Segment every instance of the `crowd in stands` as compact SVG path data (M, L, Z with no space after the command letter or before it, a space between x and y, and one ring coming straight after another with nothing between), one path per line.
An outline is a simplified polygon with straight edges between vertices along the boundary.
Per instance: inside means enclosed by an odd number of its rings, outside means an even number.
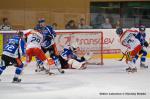
M95 27L93 25L89 25L86 20L85 18L80 18L78 23L77 21L76 23L76 21L72 19L67 22L66 23L64 27L65 28L58 28L59 25L56 23L52 23L51 25L55 30L60 29L109 29L122 27L122 24L120 20L118 20L114 23L116 24L112 24L112 23L109 18L106 17L103 21L105 22L100 22L102 23ZM13 30L13 29L10 23L9 22L8 18L4 17L6 18L2 18L2 22L1 20L2 24L0 26L0 31L8 31Z

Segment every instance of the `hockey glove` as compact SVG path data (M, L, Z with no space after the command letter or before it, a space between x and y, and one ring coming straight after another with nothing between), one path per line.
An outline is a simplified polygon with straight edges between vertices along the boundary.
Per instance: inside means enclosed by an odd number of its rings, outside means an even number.
M147 41L145 41L144 44L145 47L148 47L149 45Z

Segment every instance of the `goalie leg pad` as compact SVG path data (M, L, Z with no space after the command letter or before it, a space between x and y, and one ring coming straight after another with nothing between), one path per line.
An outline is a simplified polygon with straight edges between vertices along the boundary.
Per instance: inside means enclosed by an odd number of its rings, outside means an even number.
M79 62L74 59L70 59L68 62L68 64L72 66L72 68L80 69L82 66L83 64L84 66L85 62Z

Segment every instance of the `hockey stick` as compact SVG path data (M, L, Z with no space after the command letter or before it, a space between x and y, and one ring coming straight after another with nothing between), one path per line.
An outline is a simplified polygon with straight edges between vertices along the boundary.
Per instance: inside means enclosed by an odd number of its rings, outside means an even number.
M126 55L127 51L128 53L128 47L125 52L122 52L123 56L122 55L121 59L117 60L119 61L122 61Z
M122 52L123 56L122 55L121 59L117 60L119 61L122 61L126 55L126 54Z

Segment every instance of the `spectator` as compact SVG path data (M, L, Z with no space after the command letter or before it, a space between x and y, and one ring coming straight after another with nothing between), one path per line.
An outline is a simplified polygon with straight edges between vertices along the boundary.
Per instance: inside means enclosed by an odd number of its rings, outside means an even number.
M111 29L112 27L111 23L110 22L109 18L105 18L105 22L101 24L101 28L106 29Z
M81 17L80 22L78 26L79 29L91 29L92 27L93 26L86 25L85 19L83 17L82 19Z
M53 23L52 26L55 31L58 27L56 26L58 26L57 23Z
M7 31L12 30L12 27L9 23L8 18L3 18L2 20L3 22L1 26L0 25L0 30L3 31Z
M74 20L70 20L65 26L65 29L77 29L77 27Z
M117 20L116 25L115 23L114 28L118 28L122 27L121 21L119 20Z

